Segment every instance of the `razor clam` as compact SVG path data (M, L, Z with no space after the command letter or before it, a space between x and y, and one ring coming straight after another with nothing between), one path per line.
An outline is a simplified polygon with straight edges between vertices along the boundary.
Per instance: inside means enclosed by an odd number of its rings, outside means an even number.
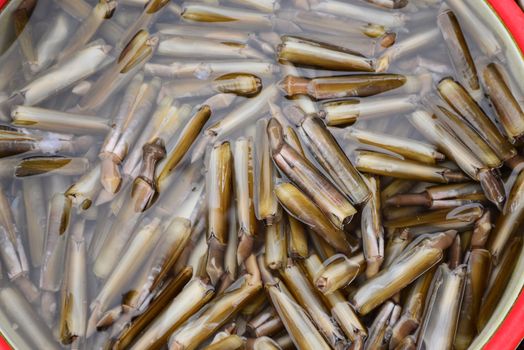
M265 225L265 263L269 269L274 270L280 269L285 265L287 257L287 242L282 222L276 222L271 223L271 225Z
M500 164L500 161L487 145L478 137L468 124L461 122L456 115L450 112L445 114L446 109L438 109L441 113L437 113L438 118L434 118L429 114L423 111L417 111L413 113L410 119L411 123L424 135L430 140L438 145L446 155L450 159L454 160L465 173L472 178L480 182L486 196L489 200L499 206L504 201L505 196L501 179L492 171L488 168L488 162L493 162L493 164ZM484 144L491 156L487 153L479 151L479 146ZM471 140L472 148L470 148L461 141L467 139ZM462 136L459 138L455 132L459 133ZM440 118L446 118L445 122Z
M463 231L472 228L476 221L483 215L484 210L481 204L469 204L459 207L449 209L433 210L414 213L409 216L404 216L397 219L392 219L385 222L384 226L388 228L409 228L410 235L415 236L422 232L422 233L438 231L440 229L451 229Z
M432 293L429 299L419 337L420 346L426 349L447 349L452 348L458 321L466 279L466 265L460 265L451 271L447 264L442 264L438 268L434 278Z
M12 177L21 178L35 176L45 176L58 175L73 176L83 174L89 167L89 161L85 158L54 156L35 156L22 159L8 158L10 159L0 159L0 178Z
M148 31L140 30L135 35L122 50L115 62L112 62L108 68L98 78L93 84L86 95L83 96L76 109L83 112L88 111L98 111L112 96L132 79L136 72L140 70L151 57L158 43L158 37L149 35Z
M287 115L293 119L299 126L299 132L302 139L316 160L329 175L346 196L350 199L353 204L361 204L369 198L370 192L360 173L355 168L333 136L320 119L311 115L304 115L302 111L298 109L288 110Z
M36 45L35 50L37 60L30 65L31 72L34 74L38 73L50 66L62 49L67 43L70 33L73 27L73 21L65 12L59 12L52 20L40 39Z
M239 244L239 232L238 228L240 224L237 220L237 214L236 210L230 210L228 219L229 223L228 231L227 244L224 255L224 274L221 279L219 287L217 289L218 293L226 289L235 281L238 276L238 261L237 255Z
M192 267L186 267L180 271L176 277L167 282L165 287L151 302L146 309L123 330L118 337L113 346L116 350L121 349L128 348L147 327L162 313L165 306L170 304L175 298L191 280L192 272ZM202 298L205 302L208 298ZM167 339L163 341L166 343Z
M150 208L155 202L158 196L158 189L155 180L155 175L157 163L167 156L163 139L156 138L150 142L145 143L143 147L143 155L142 166L139 175L134 180L131 186L131 197L135 204L135 211L144 211Z
M160 219L153 219L152 221L138 230L130 242L128 248L123 254L113 270L109 275L102 288L92 302L90 306L91 311L91 315L88 322L86 334L89 338L95 331L98 323L103 315L121 293L126 284L138 270L141 266L140 262L144 262L152 251L160 235Z
M83 115L35 107L18 105L13 108L11 114L13 125L31 129L36 129L54 132L81 134L89 133L90 134L106 134L110 129L107 119L89 115Z
M385 150L391 151L408 159L428 164L434 164L438 161L444 160L445 156L437 150L434 145L407 138L402 138L383 133L374 132L353 127L347 129L346 137L356 139L361 143L368 145L379 147Z
M341 254L337 254L324 261L324 262L322 267L318 269L313 277L315 285L324 295L329 295L346 286L352 282L357 277L361 270L361 265L364 263L352 258L348 258Z
M444 99L461 115L490 146L497 155L503 160L509 159L516 155L516 151L505 137L504 138L495 125L484 112L469 94L461 85L450 78L445 78L439 83L438 88L439 92Z
M150 285L149 290L154 290L158 288L170 273L185 247L189 241L192 227L191 222L188 218L182 217L175 217L165 230L162 237L153 253L154 258L154 263L150 269L153 272L148 275L148 280L150 280ZM198 198L201 193L197 191Z
M437 22L446 43L451 61L458 76L458 79L462 85L466 87L472 94L480 95L480 86L475 65L460 25L453 11L448 9L441 12L437 18Z
M486 91L497 113L498 118L504 129L506 134L512 142L519 142L524 132L524 113L523 108L518 102L507 84L502 73L502 69L498 64L490 63L483 69L483 80Z
M479 159L484 162L485 166L491 168L497 168L501 166L502 162L501 158L496 153L487 140L486 140L477 132L473 126L452 110L450 106L436 98L431 101L426 101L435 116L450 128L458 137L477 157Z
M378 272L384 259L384 229L382 225L381 203L380 194L380 181L378 176L366 176L365 179L371 195L363 206L361 214L361 230L363 251L366 261L366 277L370 278Z
M191 24L179 23L175 24L169 23L157 23L155 26L159 33L170 36L189 36L199 38L211 39L235 42L238 43L246 43L251 40L253 35L250 33L246 33L241 30L230 29L214 28L213 31L209 31L209 28L196 24Z
M352 297L352 302L356 310L364 316L388 299L397 293L440 261L443 257L443 250L450 246L457 232L452 230L428 236L423 236L418 240L412 243L395 259L391 265L382 270L376 275L362 284L361 284Z
M171 64L147 63L143 69L148 74L164 78L168 78L195 77L199 79L206 79L232 73L239 72L253 74L259 76L271 76L279 69L274 64L268 61L260 60L230 60L226 61L175 62Z
M196 276L208 279L206 268L207 263L208 247L207 238L205 234L201 234L200 238L196 242L194 248L189 257L187 261L187 266L191 267L193 271L193 276Z
M66 266L64 274L64 280L61 292L61 302L59 322L60 338L62 344L70 344L75 341L81 341L85 336L87 317L87 277L86 244L84 234L85 221L79 219L72 227L67 249L66 260Z
M494 265L497 265L503 253L510 238L518 232L520 226L524 219L524 198L523 194L524 178L524 172L520 172L516 177L512 186L509 192L508 197L502 212L496 221L493 229L491 233L487 244L487 248L492 255Z
M255 212L258 220L264 221L267 225L271 225L279 215L279 205L274 190L276 179L276 170L270 152L269 138L267 132L268 119L259 119L256 124L256 134L254 152L255 161L254 164L254 196Z
M407 293L406 298L402 307L402 313L398 321L393 326L390 344L394 348L397 346L407 337L416 333L419 329L421 323L426 303L436 269L435 267L418 278L409 289Z
M313 286L299 267L294 264L292 260L288 260L287 264L283 268L281 274L283 280L295 299L304 309L311 318L313 322L328 341L331 346L335 348L346 345L347 341L336 323L331 318L320 297Z
M388 70L390 65L395 61L416 51L425 46L434 44L440 37L441 34L439 28L430 28L430 29L423 31L417 33L401 41L396 42L393 46L388 48L377 60L376 65L376 72L383 72Z
M364 349L368 350L379 349L383 348L388 342L387 335L387 328L392 324L394 324L396 315L398 314L399 306L391 301L386 301L381 307L369 329L369 334L366 340L365 344Z
M242 9L223 6L213 5L202 3L196 3L188 2L183 4L181 16L184 20L192 22L211 23L215 26L219 25L245 27L252 29L258 27L271 27L272 23L270 16L268 14L254 11L250 11Z
M284 325L282 321L275 311L275 315L264 323L262 324L254 330L254 334L258 337L267 336L273 336L285 330Z
M359 71L374 72L373 62L369 59L354 51L341 47L296 36L283 36L281 40L282 41L278 48L278 58L280 62L289 62L295 65L314 67L324 69L348 71Z
M309 78L290 76L286 76L280 84L280 88L285 92L286 96L291 97L298 95L307 95L317 100L348 97L364 97L371 96L406 86L417 85L414 81L412 77L394 74L376 74L372 75L364 74L358 74L356 75Z
M350 341L355 342L363 341L363 340L367 335L367 329L360 320L350 304L340 291L334 291L324 295L324 299L328 306L330 307L332 315ZM318 276L322 270L322 264L319 257L314 254L305 259L303 265L307 273L311 283L315 283L315 276Z
M162 86L162 90L163 94L177 98L189 98L209 96L218 93L232 93L236 95L248 97L256 96L262 90L262 83L261 79L254 75L245 73L232 73L223 75L212 80L203 81L191 79L184 81L178 80L174 82L166 83Z
M489 278L491 267L491 254L486 249L473 249L468 259L466 282L463 300L460 313L456 335L455 334L454 347L458 350L467 349L473 340L477 333L475 319L477 321L482 300L482 297L488 286Z
M99 0L98 4L94 6L88 16L84 19L80 25L69 39L67 45L62 49L58 58L59 62L68 57L86 45L91 39L105 20L111 18L116 8L117 4L116 0Z
M470 37L477 45L484 54L491 58L502 56L502 48L500 45L499 41L493 32L474 12L466 2L459 0L445 0L446 4L451 8L459 19L466 30L470 35Z
M262 286L260 275L255 257L252 255L246 260L247 272L248 273L238 279L227 289L205 308L195 315L181 326L171 337L169 341L169 348L172 350L194 350L206 339L225 323L258 293Z
M440 165L430 165L415 161L397 158L397 157L380 153L368 151L359 151L356 156L355 161L356 168L361 172L394 177L411 180L415 180L439 183L443 183L464 182L467 178L462 172L447 168Z
M449 127L426 111L422 110L418 110L411 114L409 119L412 125L430 141L438 146L439 149L449 158L455 161L460 168L469 176L473 179L478 180L480 170L485 167L484 163L480 161L477 157L457 136Z
M209 301L214 294L214 290L212 286L208 284L200 278L194 278L186 284L182 290L152 321L141 335L137 337L136 341L132 344L131 349L159 349L166 344L170 336L205 304Z
M40 267L39 286L43 293L41 300L41 307L44 312L44 317L47 322L51 322L57 312L57 303L55 295L62 285L64 269L64 265L67 248L68 233L71 213L71 200L62 193L55 193L50 200L48 208L48 215L42 263Z
M180 162L199 135L200 132L211 116L212 110L209 105L203 105L195 110L193 115L181 132L175 144L168 154L165 162L160 165L159 174L156 179L157 185L161 191L165 182L177 167Z
M247 44L218 40L179 36L175 36L160 40L157 52L159 55L178 58L233 59L251 58L254 59L264 59L264 55L259 52Z
M307 239L305 227L299 221L292 217L288 215L286 228L287 232L287 252L289 257L295 259L303 259L307 257L309 252L308 240Z
M253 173L253 143L251 139L243 138L238 138L235 142L233 155L235 172L234 176L235 182L235 190L237 213L239 227L238 234L239 238L237 255L237 259L239 263L244 261L251 253L253 249L253 243L256 232L256 224L255 207L253 201L254 192L253 183L254 174Z
M45 247L42 259L42 264L40 270L40 280L39 285L42 290L50 292L57 292L60 288L62 282L64 263L67 241L71 212L71 200L62 193L54 194L49 203L44 247Z
M22 183L25 210L27 223L27 233L30 256L33 267L39 267L42 262L42 258L44 247L44 240L45 236L42 233L42 227L45 227L47 219L47 199L44 193L44 189L42 180L38 178L30 177L23 180Z
M372 8L346 2L331 0L321 0L311 6L312 10L329 13L361 21L383 25L389 27L399 27L403 26L406 20L406 15L398 12L388 11L376 8Z
M93 256L94 260L93 273L100 278L106 278L114 268L117 263L120 256L134 231L135 227L141 218L141 212L136 212L132 201L129 200L129 195L126 190L119 198L121 203L120 207L112 209L113 210L114 219L108 221L96 231L100 234L100 239L98 247L93 251L98 251L97 255Z
M303 191L308 195L311 199L331 221L337 228L341 229L349 223L356 210L341 192L326 178L314 167L312 163L297 152L283 140L282 128L279 122L274 118L269 121L267 132L273 159L278 168L287 176Z
M416 108L416 101L418 97L414 95L408 95L404 96L398 96L371 98L351 99L327 101L322 104L320 116L325 120L328 126L346 126L351 125L358 121L390 116L392 113L399 114L409 112Z
M483 295L481 304L476 322L476 328L478 332L482 331L489 321L495 309L499 303L512 274L514 268L517 261L514 257L522 250L523 244L522 237L518 236L514 236L508 243L508 246L499 259L498 263L492 270L488 286Z
M302 307L296 302L286 286L281 281L274 277L265 269L263 256L259 256L258 260L265 288L271 301L283 323L295 346L303 350L327 350L331 348L316 328ZM308 335L306 338L304 334Z
M118 46L123 47L130 41L137 32L145 30L149 30L150 25L155 21L159 14L171 0L149 0L145 5L141 13L131 24L126 30L122 37L120 38Z
M432 209L439 209L455 207L463 205L469 202L480 201L484 199L481 186L476 183L466 183L462 184L440 185L428 187L424 192L414 193L398 194L387 199L386 205L405 206L418 205L425 206Z
M232 183L233 171L232 156L229 142L222 142L214 145L211 151L207 168L206 179L206 190L208 201L208 232L207 232L209 248L208 258L206 270L214 286L223 274L224 254L227 244L228 228L228 212L230 205L232 194Z
M298 11L280 11L279 16L290 20L298 25L305 31L317 32L332 35L355 38L366 36L372 38L380 38L385 36L387 30L382 26L357 20L347 21L340 17L329 14L317 12L308 12L300 10Z
M289 214L302 222L338 251L348 253L356 250L357 248L353 237L349 237L341 230L335 227L316 205L302 192L296 187L289 183L282 183L276 187L275 192L279 201Z
M110 61L109 52L112 48L102 43L97 44L93 44L77 52L61 64L53 67L21 89L17 91L10 99L15 103L31 106L37 104L42 101L73 84L89 76L94 74L105 66Z

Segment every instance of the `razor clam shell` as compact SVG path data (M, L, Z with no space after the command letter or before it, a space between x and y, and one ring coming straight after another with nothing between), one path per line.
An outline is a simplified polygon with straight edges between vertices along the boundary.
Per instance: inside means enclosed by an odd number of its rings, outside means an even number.
M108 53L112 47L102 44L98 44L89 46L82 50L76 53L69 59L62 64L53 68L17 92L14 98L19 94L24 105L34 105L63 89L95 73L104 67L104 62L108 62L109 57Z

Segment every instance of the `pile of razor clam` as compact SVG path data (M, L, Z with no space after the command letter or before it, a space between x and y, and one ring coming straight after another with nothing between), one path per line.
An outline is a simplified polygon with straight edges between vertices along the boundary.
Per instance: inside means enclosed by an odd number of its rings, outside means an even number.
M524 158L519 155L524 133L524 96L505 59L506 48L467 2L460 0L210 0L184 2L164 0L24 0L13 15L17 40L0 58L0 331L19 349L160 349L181 350L466 349L487 324L505 291L523 245L521 228L524 218Z

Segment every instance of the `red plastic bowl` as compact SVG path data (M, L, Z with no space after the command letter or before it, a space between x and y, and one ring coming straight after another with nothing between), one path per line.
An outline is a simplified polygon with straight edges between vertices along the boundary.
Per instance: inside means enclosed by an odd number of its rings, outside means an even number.
M524 338L524 291L521 291L518 299L500 327L484 348L486 350L511 350L516 349L519 344ZM524 13L514 0L487 0L511 33L516 43L524 54Z
M515 303L502 324L495 334L485 346L483 350L514 350L524 338L524 291L522 291L518 299ZM487 0L508 29L512 34L514 39L524 54L524 13L517 4L515 0ZM0 350L12 350L3 337L0 337ZM0 0L0 10L7 4L8 0Z

